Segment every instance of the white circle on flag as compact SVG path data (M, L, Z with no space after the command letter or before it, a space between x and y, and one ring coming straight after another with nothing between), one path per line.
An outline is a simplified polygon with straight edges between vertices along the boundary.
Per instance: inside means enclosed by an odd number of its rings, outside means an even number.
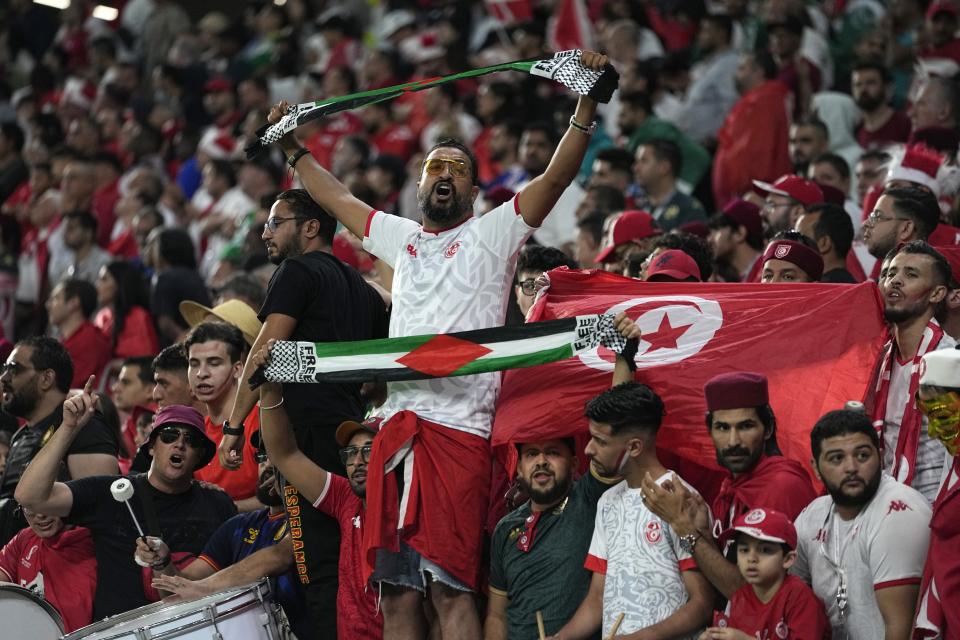
M655 337L662 326L676 331L675 348L656 345L641 337L635 361L638 368L645 368L679 362L697 354L712 339L723 323L723 314L720 304L715 301L693 296L651 296L631 299L618 303L603 313L617 314L622 311L627 313L639 327L643 336ZM614 364L600 356L596 347L577 356L584 365L602 371L613 371ZM637 316L629 310L642 305L658 305L644 311Z

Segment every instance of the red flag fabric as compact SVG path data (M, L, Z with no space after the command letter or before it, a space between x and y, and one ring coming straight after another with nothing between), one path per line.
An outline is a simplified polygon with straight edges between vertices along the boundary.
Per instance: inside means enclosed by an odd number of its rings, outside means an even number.
M591 23L583 0L561 0L554 16L548 23L548 42L553 49L559 51L573 49L592 50L594 41Z
M636 379L651 386L664 400L667 414L657 440L664 463L676 469L710 501L723 479L705 423L704 383L716 374L738 370L759 371L769 378L770 402L777 418L778 443L785 455L802 463L810 474L809 430L824 412L842 407L847 400L865 400L886 334L879 294L873 282L854 285L820 284L648 283L603 272L555 270L549 273L551 285L532 311L530 320L546 320L582 314L626 311L642 330ZM544 366L505 372L491 443L506 469L514 469L517 442L584 434L587 428L583 412L586 401L610 386L613 356L603 349Z
M486 5L492 17L505 25L512 25L530 21L533 16L532 0L486 0Z

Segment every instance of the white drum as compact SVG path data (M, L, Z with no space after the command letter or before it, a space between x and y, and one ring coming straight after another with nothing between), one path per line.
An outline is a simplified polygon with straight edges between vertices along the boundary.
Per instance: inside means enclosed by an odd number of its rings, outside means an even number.
M0 623L4 640L57 640L64 634L61 616L55 608L45 600L27 589L13 584L3 583L0 586Z
M280 640L291 637L285 619L278 605L271 603L269 582L265 579L257 583L186 602L174 603L157 602L116 616L110 617L64 636L63 640Z

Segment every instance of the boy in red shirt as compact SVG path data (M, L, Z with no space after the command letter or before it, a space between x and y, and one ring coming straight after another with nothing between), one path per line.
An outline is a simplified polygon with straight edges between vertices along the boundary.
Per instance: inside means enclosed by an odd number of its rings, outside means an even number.
M724 612L715 617L715 626L705 630L698 640L753 640L757 638L773 638L796 640L830 640L831 628L822 603L809 586L797 577L786 574L796 559L797 532L793 525L785 515L773 510L757 508L742 515L734 521L733 526L721 535L719 542L721 546L732 536L736 535L737 564L746 584L735 592Z

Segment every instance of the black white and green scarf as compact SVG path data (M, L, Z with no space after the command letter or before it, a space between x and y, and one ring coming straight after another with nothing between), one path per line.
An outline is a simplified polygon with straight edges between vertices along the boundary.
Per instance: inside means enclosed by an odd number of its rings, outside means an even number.
M270 364L258 369L250 379L250 386L255 388L264 382L307 383L320 382L337 383L377 381L402 381L467 375L535 366L568 358L602 345L617 353L622 353L627 342L614 326L612 314L600 314L445 334L422 335L362 341L318 343L289 341L279 341L272 347Z
M292 106L278 123L266 126L257 131L258 139L245 149L248 158L254 157L262 150L306 122L328 115L392 99L409 92L419 91L447 83L500 71L514 70L550 79L562 84L580 95L586 95L599 102L607 103L618 85L619 75L609 63L603 71L596 71L584 66L580 60L582 51L577 49L559 52L549 59L541 60L508 62L449 75L436 77Z

